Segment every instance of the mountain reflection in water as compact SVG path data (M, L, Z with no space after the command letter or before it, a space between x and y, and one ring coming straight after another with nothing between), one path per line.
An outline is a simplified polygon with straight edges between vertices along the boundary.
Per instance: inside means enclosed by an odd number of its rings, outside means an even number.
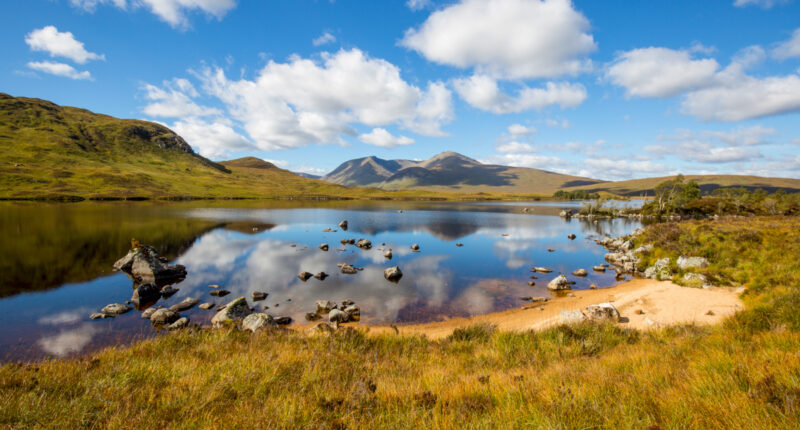
M393 202L378 203L348 202L317 203L271 202L200 202L141 204L0 204L0 218L7 240L0 247L0 256L4 257L0 282L0 321L6 329L0 334L0 360L71 355L158 334L136 310L112 319L92 321L87 317L109 303L123 303L131 298L133 282L122 273L112 273L111 264L126 252L132 236L153 246L175 263L186 265L188 277L174 286L180 291L156 304L168 307L189 297L222 304L238 296L276 316L288 316L303 324L305 313L314 310L316 300L353 300L360 306L362 323L414 323L500 311L523 305L520 296L549 295L544 285L561 272L577 282L575 289L585 289L593 282L602 287L615 284L614 273L592 273L587 278L571 278L571 271L602 263L604 250L591 240L595 236L624 234L640 226L640 222L623 219L589 222L555 217L562 207L576 207L576 202L496 204ZM214 312L194 308L181 314L198 324L207 324ZM383 279L384 268L399 265L404 275L397 284ZM372 249L366 250L339 244L345 238L372 240ZM534 287L528 286L533 265L551 267L553 274L539 274ZM304 282L296 276L301 271L330 273L323 282L313 278ZM233 294L223 298L210 297L208 285L219 284ZM342 262L365 268L354 275L341 274L336 267ZM252 292L268 292L267 300L253 303ZM343 219L350 221L347 232L336 226ZM387 261L382 252L391 247L394 257ZM410 244L419 243L421 252L412 252ZM317 248L322 243L330 244L327 252ZM577 234L577 240L566 239L571 232ZM323 232L327 227L338 231Z

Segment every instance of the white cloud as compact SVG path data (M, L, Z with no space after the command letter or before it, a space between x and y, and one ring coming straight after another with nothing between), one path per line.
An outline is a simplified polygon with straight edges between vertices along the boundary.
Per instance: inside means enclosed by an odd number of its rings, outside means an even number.
M228 155L231 151L250 150L254 149L254 145L245 137L234 130L229 121L221 118L210 121L206 121L196 118L190 118L176 122L170 127L203 156L214 159L220 159Z
M565 119L560 120L549 118L548 118L544 120L545 124L550 127L567 129L570 125L569 121Z
M759 7L763 9L770 9L777 5L781 5L789 3L792 0L734 0L734 6L738 7L755 6Z
M535 149L530 145L526 143L522 143L517 141L513 141L497 146L497 151L503 153L528 153L535 152Z
M636 49L618 54L615 60L606 71L605 77L618 86L625 87L628 95L647 97L668 97L676 95L687 90L706 86L711 83L719 66L715 59L692 59L690 52L657 47Z
M605 179L616 180L628 179L634 177L639 177L643 175L650 176L654 176L666 174L669 170L667 166L649 161L620 159L598 158L590 158L581 162L582 171L577 172L582 176Z
M98 5L110 4L124 10L132 10L141 7L145 8L173 27L180 28L186 28L190 25L186 13L198 11L210 16L221 19L236 6L236 0L113 0L71 0L71 5L92 13Z
M452 120L452 103L450 91L441 83L429 83L426 91L409 84L401 78L399 68L384 60L371 58L358 49L330 53L323 53L321 63L294 55L285 63L269 62L254 79L229 80L221 69L206 69L197 74L203 82L204 91L222 101L233 119L239 122L260 149L267 150L290 148L319 143L341 143L343 135L356 136L352 123L375 127L393 124L426 135L444 135L440 126Z
M393 148L397 146L409 145L414 143L414 140L405 136L394 136L385 129L383 128L374 128L371 132L359 135L359 140L368 144L386 148Z
M321 35L313 40L312 43L314 47L319 46L334 42L336 41L336 37L332 34L330 32L326 32Z
M220 115L222 112L218 109L201 106L191 100L199 95L193 85L187 79L175 79L172 81L164 81L164 89L148 84L143 85L146 92L145 97L151 101L143 110L145 114L156 117L173 118L201 117L205 116Z
M25 41L31 50L48 52L51 57L64 57L72 60L80 64L84 64L90 60L105 60L104 56L86 50L83 43L78 41L71 32L59 32L55 26L50 25L32 31L25 36Z
M774 130L759 126L740 128L729 132L711 131L704 131L697 133L691 130L683 129L676 130L675 135L659 136L659 140L670 142L666 144L653 145L643 148L648 152L660 155L673 155L684 160L705 163L729 163L746 161L763 157L759 150L746 147L765 143L762 137L778 133ZM708 139L714 139L722 143L721 146Z
M476 108L497 114L516 113L532 109L540 110L549 106L558 105L562 108L574 107L579 105L588 97L584 85L565 82L547 82L544 88L532 88L524 86L518 92L516 98L503 93L500 89L496 80L487 75L474 75L469 78L461 78L453 81L456 91L467 103Z
M76 80L91 80L92 78L90 72L86 71L79 71L70 65L62 63L52 62L44 61L46 62L30 62L26 64L31 69L46 73L69 78Z
M791 38L777 45L770 53L773 57L781 60L796 57L800 57L800 28L796 29Z
M516 153L507 153L507 154L491 156L486 160L482 160L483 163L490 164L496 164L508 166L535 168L553 171L563 171L562 168L568 165L568 162L557 157L536 154Z
M431 0L406 0L406 6L413 11L418 11L432 6Z
M477 72L497 78L551 78L567 74L574 75L589 69L592 65L586 57L597 48L589 29L589 22L582 14L574 9L571 0L463 0L433 13L418 29L409 29L400 43L404 46L417 51L430 61L462 68L476 68Z
M535 133L536 129L532 127L528 127L520 124L511 124L507 129L511 136L515 137L522 136L526 136Z
M767 136L777 135L777 131L773 128L766 128L760 125L748 127L740 127L729 132L713 131L705 131L703 135L715 138L729 145L736 146L750 146L763 144L767 143L764 138Z

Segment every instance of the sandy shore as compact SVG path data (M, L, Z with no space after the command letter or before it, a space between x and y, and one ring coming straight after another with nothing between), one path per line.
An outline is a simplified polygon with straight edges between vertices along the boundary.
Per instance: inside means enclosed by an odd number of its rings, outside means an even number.
M558 297L540 305L536 304L501 312L467 318L455 318L440 322L421 324L396 326L400 334L423 334L432 339L444 338L456 328L478 323L494 324L499 330L518 331L547 328L561 323L561 311L583 309L589 305L610 301L620 312L622 326L645 330L679 323L716 324L744 307L735 288L718 288L704 289L683 287L667 281L662 282L648 279L635 279L608 289L573 291L574 297ZM394 332L396 328L386 325L368 326L369 333Z

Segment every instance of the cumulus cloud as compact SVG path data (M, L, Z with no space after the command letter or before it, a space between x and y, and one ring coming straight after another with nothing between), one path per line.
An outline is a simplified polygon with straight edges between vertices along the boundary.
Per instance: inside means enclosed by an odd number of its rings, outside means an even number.
M748 127L740 127L734 130L728 132L718 131L706 131L702 133L706 136L712 137L729 145L738 146L750 146L768 143L765 139L768 136L776 135L777 131L773 128L767 128L759 125Z
M58 76L66 77L75 80L91 80L92 78L89 71L79 71L70 65L63 63L43 61L45 62L28 62L26 66L32 69L38 71Z
M547 107L555 105L565 108L578 106L586 99L587 93L584 85L565 82L547 82L544 88L532 88L524 85L514 98L502 92L495 79L487 75L474 75L468 78L462 78L452 81L458 95L472 106L482 110L498 114L516 113L532 109L540 110Z
M197 118L188 118L174 123L171 128L181 136L202 155L209 158L219 159L227 155L231 151L250 150L255 149L253 143L236 131L229 120L219 118L208 121Z
M489 75L495 78L551 78L567 74L574 75L591 68L587 56L596 49L596 44L589 30L589 22L581 13L575 10L570 0L463 0L432 13L418 29L408 29L400 44L418 52L430 61L462 68L475 68L481 74Z
M413 11L418 11L432 6L431 0L406 0L406 6Z
M512 137L525 136L535 133L536 129L533 127L529 127L519 124L511 124L507 129Z
M312 42L313 46L321 46L326 44L335 42L336 41L336 37L332 34L330 32L326 32L321 35L313 40Z
M778 5L788 4L791 0L734 0L734 6L739 7L755 6L759 7L763 9L770 9L775 6Z
M715 59L692 59L690 52L656 47L648 47L629 51L618 54L614 62L606 69L605 77L618 86L625 87L628 95L647 97L671 97L687 90L705 86L712 82L719 65Z
M383 128L374 128L371 132L359 135L359 140L368 144L386 148L393 148L397 146L409 145L414 143L414 140L405 136L394 136L385 129Z
M653 154L662 155L674 155L683 160L704 163L730 163L746 161L762 157L761 152L751 146L765 144L764 137L778 133L774 130L758 126L739 128L728 132L720 131L704 131L697 133L691 130L679 129L672 135L665 135L659 136L659 140L669 142L665 144L646 146L645 150Z
M98 5L110 4L124 10L133 10L141 7L148 10L173 27L178 28L186 28L190 25L186 13L193 12L202 12L209 16L221 19L236 6L236 0L70 0L73 6L92 13Z
M104 56L86 50L83 43L75 39L74 35L70 32L59 32L55 26L50 25L32 31L26 35L25 41L32 51L43 51L49 53L51 57L62 57L70 59L76 63L83 64L91 60L105 60Z
M800 27L794 31L792 37L786 41L782 42L772 49L771 54L773 57L782 60L795 57L800 57Z
M535 152L535 149L530 145L526 143L522 143L517 141L511 141L498 146L497 147L497 151L503 153L528 153Z
M196 103L191 99L199 95L193 85L187 79L173 79L175 80L163 82L164 88L148 84L144 84L145 98L151 102L142 110L145 114L157 117L172 118L201 117L215 115L220 115L222 112L218 109L201 106Z

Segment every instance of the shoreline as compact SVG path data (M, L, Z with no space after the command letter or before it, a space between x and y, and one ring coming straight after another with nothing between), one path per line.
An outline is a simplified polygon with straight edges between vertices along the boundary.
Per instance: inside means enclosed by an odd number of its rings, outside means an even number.
M433 340L445 338L456 329L477 324L492 324L500 331L515 331L541 330L562 324L561 311L582 310L587 306L607 302L612 303L622 315L618 324L622 327L647 330L674 325L692 323L702 325L717 324L745 307L740 298L738 289L731 287L715 287L708 289L685 287L666 281L657 281L649 279L632 279L616 286L594 290L573 290L574 297L556 297L545 303L534 303L504 311L469 317L458 317L436 322L402 325L388 324L345 324L341 326L364 330L369 334L396 333L402 335L423 335ZM299 331L308 330L317 324L304 324L291 327Z

